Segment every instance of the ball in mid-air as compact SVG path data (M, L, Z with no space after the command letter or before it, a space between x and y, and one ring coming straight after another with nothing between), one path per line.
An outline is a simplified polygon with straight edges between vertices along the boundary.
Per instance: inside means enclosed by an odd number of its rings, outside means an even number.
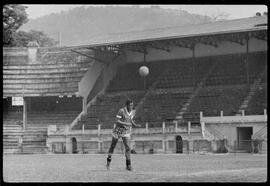
M139 68L139 72L140 76L143 76L144 77L148 75L149 74L149 70L148 67L144 66L142 66Z

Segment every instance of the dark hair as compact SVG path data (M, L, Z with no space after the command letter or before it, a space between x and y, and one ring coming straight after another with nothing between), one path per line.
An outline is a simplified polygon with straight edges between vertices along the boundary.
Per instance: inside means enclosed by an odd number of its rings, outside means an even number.
M130 103L134 103L133 102L131 99L127 99L126 104L127 107Z

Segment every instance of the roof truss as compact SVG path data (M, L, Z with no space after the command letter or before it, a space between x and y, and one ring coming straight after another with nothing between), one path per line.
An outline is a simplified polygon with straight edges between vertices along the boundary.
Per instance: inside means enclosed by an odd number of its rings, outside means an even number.
M267 41L267 31L260 31L256 32L252 32L250 33L250 37L253 37L259 40Z
M171 50L169 46L169 43L165 41L163 42L157 41L153 41L155 42L149 42L147 45L147 47L153 48L158 50L162 50L167 52L171 52Z
M180 40L176 40L174 43L174 45L179 47L184 48L192 49L193 45L193 41L192 41L188 39L178 39Z
M222 41L227 41L231 42L236 43L242 46L247 42L245 41L252 37L262 40L267 41L267 30L259 30L255 31L236 33L230 33L217 35L205 36L199 36L186 38L152 41L133 43L118 44L112 45L113 44L108 45L98 46L89 46L83 47L93 50L97 52L106 52L114 54L115 58L122 54L127 50L134 52L143 53L141 54L147 55L148 53L147 48L151 48L168 52L172 52L170 46L174 45L175 46L183 48L187 48L193 50L196 44L200 43L211 46L216 48L219 47L219 43Z
M216 38L215 37L206 36L202 37L194 38L194 39L196 43L202 43L202 44L211 46L217 48L218 46L218 42Z
M143 53L144 54L148 54L146 47L146 44L142 43L134 43L130 44L125 44L123 45L123 49L129 50L135 52Z
M244 40L246 40L247 35L242 33L232 33L234 34L229 34L218 36L217 35L218 40L223 41L228 41L239 44L239 45L243 45L245 44Z
M71 51L79 54L87 57L91 59L93 59L105 64L109 64L110 62L105 61L101 59L91 56L88 55L77 51L73 49L71 49Z

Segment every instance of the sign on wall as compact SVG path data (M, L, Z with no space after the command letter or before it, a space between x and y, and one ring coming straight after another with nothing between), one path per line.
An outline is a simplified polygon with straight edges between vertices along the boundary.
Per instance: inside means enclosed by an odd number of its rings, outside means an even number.
M12 106L23 106L23 97L12 97Z

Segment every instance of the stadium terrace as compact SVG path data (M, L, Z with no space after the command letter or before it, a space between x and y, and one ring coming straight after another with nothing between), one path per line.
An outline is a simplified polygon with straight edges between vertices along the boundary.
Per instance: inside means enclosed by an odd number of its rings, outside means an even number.
M39 47L34 43L25 48L3 48L3 149L4 153L107 153L110 145L111 135L118 109L124 105L127 98L133 99L136 110L136 122L142 124L141 128L133 126L130 144L133 153L199 153L203 152L214 153L240 152L253 153L267 153L267 96L267 16L256 16L248 18L179 27L172 27L109 35L86 40L76 46L43 48ZM140 66L146 66L149 70L149 74L143 78L139 74ZM124 153L123 144L119 142L114 153Z

